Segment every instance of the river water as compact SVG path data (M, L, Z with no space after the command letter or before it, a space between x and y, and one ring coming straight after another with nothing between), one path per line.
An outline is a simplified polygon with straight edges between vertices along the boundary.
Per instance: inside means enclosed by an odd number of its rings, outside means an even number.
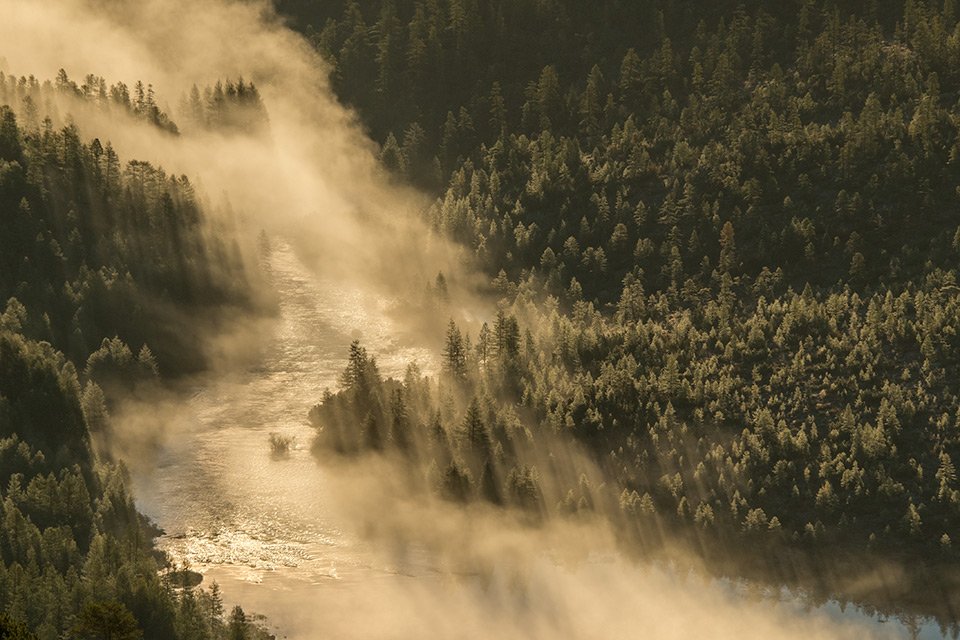
M306 414L327 387L334 390L351 341L358 338L376 357L384 375L400 375L410 361L429 366L433 355L426 350L394 344L384 300L318 277L305 268L289 244L277 242L269 255L269 272L279 299L279 319L260 366L241 374L219 379L195 391L183 409L193 426L166 440L152 467L139 467L133 479L138 506L167 532L158 542L176 561L204 574L206 583L218 581L228 598L283 623L283 629L305 629L300 617L313 621L317 602L361 613L361 605L350 601L351 583L375 581L393 574L389 568L376 566L358 538L345 535L336 521L330 521L326 473L309 452L314 433ZM289 455L279 459L271 455L268 438L272 432L294 439Z
M269 269L279 301L279 317L260 364L248 371L205 383L179 409L188 427L167 438L152 465L137 465L133 480L139 508L166 530L158 544L178 562L204 574L204 585L218 581L228 604L239 601L249 611L264 614L279 637L303 639L323 638L570 637L772 637L767 630L797 625L796 637L940 638L941 634L932 622L910 632L900 622L880 620L834 603L811 610L794 601L763 604L740 602L735 591L718 584L689 588L660 573L626 574L610 560L571 571L540 565L534 572L551 599L530 606L538 615L520 613L467 581L453 580L428 562L399 570L355 531L339 510L333 473L309 453L313 432L305 416L326 388L335 388L351 339L358 338L377 357L383 374L401 375L408 362L416 361L429 371L435 362L429 350L395 342L386 300L317 276L304 266L289 245L276 241L269 255ZM272 457L268 442L270 432L292 437L294 444L288 458Z

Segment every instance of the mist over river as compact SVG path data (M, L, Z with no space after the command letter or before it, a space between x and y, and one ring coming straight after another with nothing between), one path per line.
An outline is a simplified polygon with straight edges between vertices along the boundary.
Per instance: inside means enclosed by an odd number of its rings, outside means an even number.
M227 613L237 604L278 638L366 640L840 640L960 637L960 23L955 2L786 2L462 0L0 0L0 488L0 629L19 624L42 640L110 635L168 640L267 635L154 575L157 569L219 585ZM157 525L157 540L146 542L137 509Z
M133 478L140 508L166 530L158 545L176 560L204 574L206 587L214 580L223 586L226 597L283 622L282 629L302 629L298 617L313 619L318 605L363 619L362 603L351 598L352 585L394 578L390 567L376 566L358 538L346 534L330 514L327 472L309 452L314 431L307 421L307 411L327 387L334 389L350 342L359 337L376 355L385 374L401 375L410 360L429 364L431 353L393 343L383 301L317 278L304 267L288 244L278 242L270 254L270 274L279 297L280 313L274 338L265 348L263 364L247 372L198 388L184 407L196 425L167 440L152 469ZM289 457L272 457L268 439L271 432L294 438Z
M384 375L400 376L412 360L428 371L435 369L434 355L424 348L396 343L391 337L398 334L388 315L388 301L314 275L285 242L274 242L269 255L269 273L279 301L279 315L260 364L245 372L205 382L182 403L178 420L188 424L168 435L152 465L134 464L134 491L140 509L166 531L157 543L178 563L204 574L204 587L218 581L228 604L241 603L247 611L265 615L279 638L545 637L559 629L569 637L682 638L705 632L712 637L769 637L767 626L787 628L786 637L825 637L940 638L936 624L917 624L912 632L898 621L884 621L834 603L811 610L792 597L757 600L724 583L689 582L664 570L621 566L627 562L615 556L598 556L577 566L560 568L547 557L533 560L528 574L531 616L490 594L490 585L481 580L451 575L425 554L408 555L400 567L358 533L338 505L334 469L316 460L309 450L314 433L306 413L327 388L335 389L350 341L358 337L376 358ZM273 457L268 440L272 432L294 439L289 457ZM691 615L678 615L689 599ZM571 591L567 583L584 586L582 592ZM643 584L643 591L632 591L633 584Z

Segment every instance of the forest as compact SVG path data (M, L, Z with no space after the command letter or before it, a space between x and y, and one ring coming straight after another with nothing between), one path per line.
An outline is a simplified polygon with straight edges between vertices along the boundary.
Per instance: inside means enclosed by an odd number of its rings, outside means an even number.
M316 436L310 447L318 461L380 456L397 462L417 489L455 508L508 511L533 529L553 520L609 520L625 553L639 558L664 557L680 548L720 575L809 590L815 599L844 598L883 615L931 616L956 636L960 601L960 387L960 16L953 0L637 0L336 0L275 0L276 10L328 66L331 89L374 143L384 179L426 195L419 215L436 239L449 241L482 276L483 318L465 318L447 290L466 285L450 272L429 280L429 313L447 318L436 372L411 362L403 376L386 375L361 338L350 343L337 387L305 401ZM271 638L258 618L226 605L217 583L201 585L154 546L161 531L136 509L128 468L105 447L117 403L211 368L207 339L237 317L275 315L239 233L241 217L210 204L192 176L171 174L155 163L119 156L107 139L89 138L63 108L134 122L170 139L199 135L271 137L269 104L253 81L224 73L179 95L158 96L148 78L131 85L90 74L77 82L63 70L52 79L0 74L0 638ZM863 565L897 566L898 583L878 591L844 591ZM295 442L271 432L270 443L281 464Z
M123 397L205 366L198 332L184 332L178 320L184 312L214 324L228 312L256 306L241 259L226 233L212 234L187 176L172 176L144 161L121 161L109 142L83 141L75 124L55 127L50 116L38 119L38 107L61 91L93 101L96 109L119 109L175 135L178 127L156 107L152 92L138 82L132 102L125 85L114 85L107 94L103 80L90 77L81 90L63 72L54 83L0 75L0 174L0 210L5 228L0 238L0 296L5 302L0 321L0 488L0 637L20 639L255 638L268 637L239 607L227 613L217 586L193 590L191 576L154 549L152 540L160 533L135 507L126 466L95 445L94 438L109 438L112 406Z
M582 442L615 480L625 532L647 550L679 537L719 566L750 572L743 548L780 582L810 578L795 560L852 569L866 557L896 560L911 568L903 588L884 602L927 612L954 611L958 504L957 304L956 261L960 246L959 32L953 2L602 2L588 9L574 2L383 1L318 8L311 3L281 2L331 65L334 87L381 143L381 161L397 176L435 194L424 215L435 231L465 245L487 272L497 320L467 336L452 320L446 335L441 380L431 387L415 369L403 380L382 380L355 344L339 393L324 398L313 411L320 446L340 451L388 447L406 450L414 437L422 440L436 491L460 499L480 499L553 513L590 510L599 495L573 473L556 495L545 496L522 449L552 446L558 436ZM944 585L942 600L916 593L928 581Z

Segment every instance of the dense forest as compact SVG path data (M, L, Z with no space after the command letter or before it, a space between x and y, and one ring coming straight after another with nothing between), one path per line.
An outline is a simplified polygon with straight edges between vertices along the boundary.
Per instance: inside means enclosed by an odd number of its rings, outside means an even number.
M107 91L103 80L90 76L80 88L62 73L54 86L32 78L0 77L0 144L0 209L6 213L5 232L0 240L0 300L15 298L27 314L22 329L30 338L49 341L82 367L105 338L119 337L137 349L165 373L182 373L204 367L204 355L178 314L194 313L193 327L220 307L252 308L254 298L235 236L225 221L204 216L193 187L186 175L170 175L149 163L135 160L123 163L109 141L83 140L77 127L69 122L55 127L57 97L68 96L110 113L118 109L175 134L177 127L157 106L152 91L138 82L131 102L127 88L119 83Z
M123 163L108 141L83 141L75 124L54 127L55 99L62 93L152 124L172 136L179 130L156 105L152 91L138 82L132 99L122 83L105 90L105 81L90 76L81 89L62 73L55 83L40 83L33 78L0 77L0 212L4 230L0 237L0 299L4 300L0 329L0 637L21 639L258 638L267 636L239 607L227 614L217 587L195 589L195 574L174 566L152 546L158 532L135 508L125 467L94 447L92 435L109 432L111 403L135 390L159 384L160 377L181 375L204 366L200 331L185 332L179 314L191 313L196 327L234 309L255 308L241 258L228 230L205 218L190 182L138 160Z
M356 344L340 392L326 397L313 411L321 446L347 451L422 443L437 490L449 496L537 506L542 511L590 509L597 497L575 473L547 497L524 450L568 437L588 448L617 484L625 531L649 548L665 536L686 539L708 557L738 549L769 550L777 580L798 579L796 556L850 568L866 556L901 561L917 573L891 601L941 613L955 610L956 601L916 595L918 583L946 578L958 559L955 540L960 511L955 462L959 455L957 258L960 247L960 31L953 2L689 2L479 2L456 0L314 3L280 2L332 66L334 87L381 144L381 159L398 177L436 194L425 215L436 231L466 246L487 270L500 315L469 336L453 323L446 334L444 374L431 387L415 369L403 381L382 380Z

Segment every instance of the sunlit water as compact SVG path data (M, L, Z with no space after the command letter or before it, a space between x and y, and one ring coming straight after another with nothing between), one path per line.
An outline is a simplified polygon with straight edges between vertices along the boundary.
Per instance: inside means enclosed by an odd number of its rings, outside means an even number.
M304 267L288 245L276 242L268 262L281 309L274 336L265 350L262 364L244 374L213 382L196 391L183 408L192 426L167 441L152 467L137 468L133 483L139 506L167 532L158 543L176 561L204 574L204 583L219 582L228 602L240 602L249 610L265 614L280 637L311 639L321 637L352 638L435 636L425 620L418 630L415 616L383 605L392 592L443 580L432 570L399 572L384 563L333 514L330 477L308 450L314 433L305 416L326 388L335 388L350 341L358 337L377 358L384 374L401 375L408 362L417 361L429 369L433 363L430 351L393 342L396 334L386 313L387 301L317 277ZM873 619L848 606L844 612L836 603L808 612L846 628L861 628L864 636L938 638L942 636L932 622L911 633L898 622ZM272 431L295 439L289 457L273 458L267 438ZM806 615L797 603L795 615Z
M296 610L314 600L329 602L329 591L338 593L337 601L349 600L350 583L393 575L391 568L375 566L361 544L328 519L327 476L308 450L314 434L306 414L326 388L335 389L351 340L359 338L376 357L384 375L401 375L410 361L429 367L433 356L427 350L394 344L392 326L385 313L386 301L336 283L320 280L303 266L289 245L277 243L269 257L273 285L279 295L280 311L275 336L266 349L261 365L233 379L219 380L195 392L186 408L196 427L167 440L152 469L138 469L133 481L139 507L165 530L158 544L178 562L204 574L206 582L219 581L229 600L240 601L259 612L272 612L296 629L296 617L313 615ZM290 455L279 459L270 454L269 433L293 437ZM277 593L293 592L295 597L276 599Z

